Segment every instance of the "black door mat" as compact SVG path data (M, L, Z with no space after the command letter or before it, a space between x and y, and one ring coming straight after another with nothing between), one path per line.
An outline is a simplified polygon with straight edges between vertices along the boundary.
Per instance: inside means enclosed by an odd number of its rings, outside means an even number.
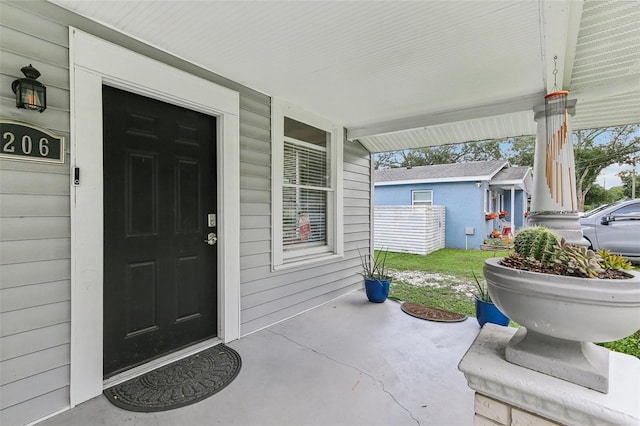
M154 370L143 375L104 390L104 394L111 403L126 410L140 412L151 412L175 409L198 402L220 391L235 379L241 369L241 359L238 353L224 344L218 345Z
M401 307L402 311L412 316L426 320L442 322L459 322L467 319L466 315L451 312L435 308L424 306L424 305L412 302L402 302Z

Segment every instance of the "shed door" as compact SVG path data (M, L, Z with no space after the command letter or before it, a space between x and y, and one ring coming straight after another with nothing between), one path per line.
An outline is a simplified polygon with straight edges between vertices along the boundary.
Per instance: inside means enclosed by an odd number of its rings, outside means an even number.
M104 187L104 363L103 374L107 377L187 345L215 336L217 331L216 246L205 242L208 233L217 231L209 226L208 215L216 213L216 182L215 163L216 123L213 117L103 85Z

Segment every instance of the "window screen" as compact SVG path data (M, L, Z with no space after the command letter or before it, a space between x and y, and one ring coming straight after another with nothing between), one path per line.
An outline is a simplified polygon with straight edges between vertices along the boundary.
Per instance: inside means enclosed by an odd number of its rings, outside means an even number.
M327 193L330 189L327 161L327 133L321 130L285 117L284 157L283 172L283 209L282 213L283 237L283 247L285 251L303 247L322 245L327 244Z

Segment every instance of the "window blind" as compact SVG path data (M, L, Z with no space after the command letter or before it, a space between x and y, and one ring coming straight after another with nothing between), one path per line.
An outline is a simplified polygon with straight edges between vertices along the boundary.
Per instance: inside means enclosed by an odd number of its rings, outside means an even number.
M291 138L285 136L284 149L283 180L283 244L285 250L299 247L300 245L309 246L325 245L327 241L327 193L330 189L327 171L327 152L326 147L313 144Z

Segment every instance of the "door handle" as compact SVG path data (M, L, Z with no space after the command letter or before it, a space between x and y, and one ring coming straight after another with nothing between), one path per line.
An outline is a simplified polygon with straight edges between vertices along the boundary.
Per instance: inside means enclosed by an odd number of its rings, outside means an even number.
M209 237L203 241L210 245L215 245L217 241L217 237L215 233L211 232L213 233L209 233L207 237Z

